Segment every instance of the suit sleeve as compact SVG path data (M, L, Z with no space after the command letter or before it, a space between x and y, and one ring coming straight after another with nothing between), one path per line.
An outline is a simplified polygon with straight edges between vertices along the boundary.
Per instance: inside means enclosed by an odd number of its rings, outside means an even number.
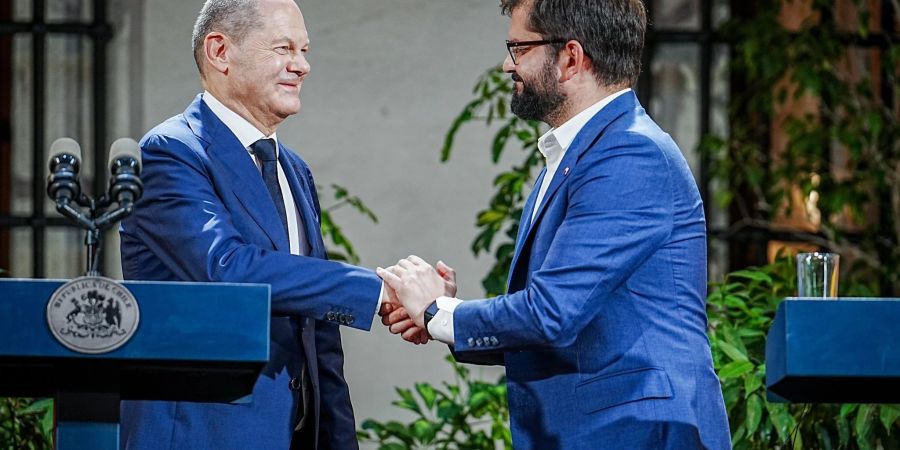
M599 314L603 314L605 300L647 259L662 246L671 233L673 216L672 197L667 159L654 141L641 135L629 134L604 148L589 149L570 176L565 216L554 236L545 259L525 290L495 298L462 302L454 311L455 351L464 354L468 352L511 351L520 349L570 346L583 328ZM480 340L489 339L493 345L472 346L472 337Z
M235 195L231 192L216 192L207 161L188 145L177 139L157 134L148 136L142 143L144 194L136 206L134 216L122 224L123 243L126 235L142 243L179 279L184 281L259 283L271 285L272 313L278 316L304 316L324 321L328 317L345 317L344 324L367 331L371 327L381 283L373 271L337 262L279 252L246 242L220 196Z

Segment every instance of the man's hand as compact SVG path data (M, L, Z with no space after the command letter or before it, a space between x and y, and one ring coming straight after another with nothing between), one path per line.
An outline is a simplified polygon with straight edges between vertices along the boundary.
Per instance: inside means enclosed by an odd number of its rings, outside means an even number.
M417 327L409 317L406 311L400 303L393 288L385 283L383 287L381 308L378 313L381 318L382 323L387 326L392 334L400 334L403 339L416 345L425 344L432 338L424 328Z
M397 265L392 266L389 270L378 268L377 273L394 291L409 317L416 326L424 329L424 312L431 303L438 297L445 295L449 289L453 290L455 295L455 274L451 268L445 266L448 270L444 273L452 282L448 283L446 278L442 277L435 269L419 257L413 255L405 259L399 261ZM448 288L450 284L452 288Z

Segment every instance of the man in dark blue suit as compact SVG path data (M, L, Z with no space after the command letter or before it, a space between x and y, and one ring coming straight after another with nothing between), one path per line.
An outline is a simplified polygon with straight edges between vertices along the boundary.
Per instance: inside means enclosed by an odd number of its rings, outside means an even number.
M403 306L384 319L394 333L410 333L424 326L434 338L451 345L459 361L506 365L513 443L516 449L730 449L730 438L720 385L713 367L706 331L706 228L701 198L687 163L675 143L648 117L630 88L639 76L646 24L645 10L641 0L502 0L503 12L511 16L504 69L516 82L510 108L518 117L543 121L552 127L538 142L547 163L523 209L506 295L467 302L445 296L445 285L456 284L451 270L439 264L437 270L413 255L379 274L395 289Z
M376 310L389 311L393 304L382 300L381 281L372 271L327 260L319 222L320 207L308 165L279 141L275 129L286 118L300 111L300 86L311 69L305 57L309 42L302 14L293 0L208 0L202 8L193 31L194 54L205 90L183 112L152 129L142 140L144 194L131 217L121 227L123 273L127 279L265 283L271 285L272 309L270 359L255 385L252 397L232 404L147 401L122 402L122 446L128 449L357 449L354 418L344 374L339 324L369 330Z

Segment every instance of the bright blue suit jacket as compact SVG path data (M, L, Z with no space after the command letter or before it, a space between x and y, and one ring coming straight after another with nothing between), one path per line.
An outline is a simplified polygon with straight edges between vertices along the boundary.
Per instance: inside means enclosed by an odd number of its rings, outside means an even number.
M294 153L280 145L279 160L290 184L311 251L309 256L291 256L287 234L260 174L248 152L198 95L185 111L151 130L141 141L144 193L135 206L135 214L121 223L122 269L126 279L213 282L241 282L270 284L272 310L270 360L259 377L249 401L232 404L148 401L122 402L122 449L288 449L297 420L301 394L289 388L291 378L300 377L304 361L309 367L317 432L309 442L294 442L296 448L357 449L353 412L343 371L343 356L338 324L369 330L382 284L372 271L327 260L319 222L320 209L309 167Z
M702 201L688 165L673 140L649 118L631 91L613 100L586 124L566 152L531 223L537 188L525 205L505 296L461 303L454 312L455 354L464 362L505 364L514 448L518 449L730 449L730 438L720 385L713 368L706 330L706 232Z

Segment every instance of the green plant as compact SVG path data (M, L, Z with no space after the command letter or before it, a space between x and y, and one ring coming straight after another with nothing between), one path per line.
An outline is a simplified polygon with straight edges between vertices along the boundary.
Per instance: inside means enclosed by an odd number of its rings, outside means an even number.
M414 393L411 389L395 388L400 398L391 404L413 413L415 419L405 424L398 421L380 422L371 419L364 421L357 435L360 441L377 443L380 450L429 449L497 450L498 446L508 449L512 448L510 432L508 426L509 415L506 397L506 385L503 376L495 384L474 379L468 369L457 363L448 355L447 360L453 367L457 377L456 384L444 382L442 388L426 383L416 383Z
M359 197L351 195L346 188L336 184L331 184L330 187L333 192L334 203L321 210L321 217L320 226L323 237L331 241L332 247L328 249L328 256L330 260L346 261L352 264L359 264L360 259L352 244L344 234L342 229L333 219L334 212L343 207L349 206L373 222L377 224L378 220L374 212L369 209ZM319 192L325 191L320 187L316 187Z
M52 449L53 405L51 399L7 398L0 398L0 450L37 450Z
M799 212L816 230L801 236L808 243L841 253L852 266L843 274L866 291L858 294L891 295L900 292L900 129L898 77L900 73L900 45L893 34L882 34L877 40L869 33L874 11L890 15L879 19L882 24L900 20L900 8L895 0L880 2L817 0L808 3L809 10L800 26L788 28L782 25L783 7L792 3L786 0L759 0L753 16L737 18L722 28L733 38L731 73L742 79L743 90L733 92L729 104L730 128L728 136L706 136L699 148L711 167L711 175L728 188L717 191L716 200L736 213L732 232L741 227L778 230L781 215ZM879 50L864 50L855 44L868 39L885 42ZM772 148L773 134L787 138L784 146ZM846 15L848 5L857 8L857 17ZM797 192L801 192L804 204L797 200ZM894 5L882 9L882 3Z
M720 378L731 427L734 449L797 449L812 448L827 449L848 448L871 449L880 448L887 449L900 448L900 405L810 404L784 404L767 402L765 395L765 338L778 304L783 298L794 294L796 287L795 266L789 258L780 258L773 263L762 267L740 270L728 274L723 282L713 284L707 302L709 322L709 335L715 367Z

